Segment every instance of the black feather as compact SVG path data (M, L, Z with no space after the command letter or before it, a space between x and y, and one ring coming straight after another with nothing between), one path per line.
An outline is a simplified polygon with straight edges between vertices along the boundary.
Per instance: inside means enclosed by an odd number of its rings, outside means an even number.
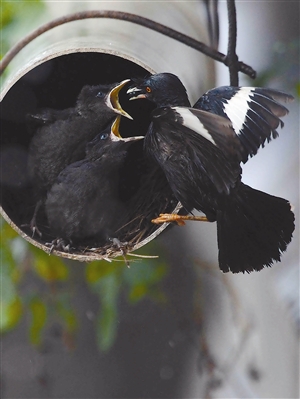
M178 81L174 87L167 74L155 75L131 88L129 94L134 98L146 98L155 103L157 107L152 113L152 121L144 141L145 149L161 167L175 196L189 212L194 208L205 213L209 221L217 221L220 269L226 272L249 272L260 269L280 260L281 253L285 251L294 231L294 216L288 201L255 190L241 183L241 174L240 161L246 162L249 156L256 154L258 148L271 139L277 136L277 127L283 124L279 118L288 112L278 101L290 101L293 97L274 90L255 88L221 87L207 92L198 100L193 108L186 108L186 94L181 88L177 91Z
M28 167L28 172L33 186L35 199L37 204L34 214L29 226L33 232L35 231L39 232L36 225L36 215L39 208L44 201L47 191L51 188L60 172L67 166L76 161L83 159L85 155L85 149L87 142L93 139L116 115L115 110L109 107L106 102L109 92L118 84L111 84L109 85L84 86L79 94L75 107L62 110L57 110L46 108L41 110L36 114L27 116L28 126L29 131L35 130L35 132L29 146Z
M235 129L237 123L240 127L236 133L244 148L243 163L247 162L248 157L256 154L260 146L264 147L265 141L269 142L273 138L279 137L276 130L279 126L283 128L283 122L279 119L289 112L280 102L287 102L293 100L292 96L276 90L260 88L249 88L225 86L210 90L198 99L193 108L205 110L225 117L231 120ZM236 99L243 92L247 92L248 100L246 106L241 100L240 104Z
M98 135L92 142L88 143L85 158L69 165L59 174L51 188L48 192L45 204L46 213L51 231L54 236L71 242L77 245L101 245L110 238L115 238L119 235L117 231L129 220L125 205L120 199L119 192L119 170L125 160L128 147L132 142L111 141L112 134L109 127Z

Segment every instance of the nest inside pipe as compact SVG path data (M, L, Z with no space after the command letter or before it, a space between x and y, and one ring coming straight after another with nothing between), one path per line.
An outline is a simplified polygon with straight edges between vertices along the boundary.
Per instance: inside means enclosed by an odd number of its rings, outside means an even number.
M2 100L1 109L1 210L4 217L21 236L31 243L47 252L50 248L46 244L56 238L49 228L44 208L39 211L36 223L43 236L32 236L31 232L25 225L29 223L32 217L36 202L33 194L34 190L28 175L27 166L28 148L32 137L26 125L26 115L44 107L62 109L74 106L77 95L85 84L92 85L117 82L127 78L144 76L150 71L132 61L113 54L98 52L76 52L47 60L26 73L11 87ZM132 146L121 172L120 196L130 213L130 222L125 226L120 226L119 240L127 243L127 251L131 252L141 247L161 233L168 226L165 224L159 227L151 223L151 219L157 217L159 213L178 212L180 208L159 168L146 157L143 151L142 141ZM89 261L99 259L108 259L122 255L122 251L110 243L100 246L79 245L67 251L53 249L53 254L82 261ZM141 101L138 108L127 102L124 95L125 109L134 117L135 129L124 120L121 125L121 133L123 137L131 136L134 130L140 135L145 135L149 122L149 112L152 106Z

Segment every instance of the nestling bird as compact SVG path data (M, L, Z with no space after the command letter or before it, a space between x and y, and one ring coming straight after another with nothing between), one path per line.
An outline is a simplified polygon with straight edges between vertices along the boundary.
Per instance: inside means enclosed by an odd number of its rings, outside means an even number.
M34 127L35 133L29 147L29 158L28 162L29 174L31 178L35 193L37 203L33 218L30 223L30 227L33 232L38 231L36 224L36 215L38 210L45 198L47 191L51 188L60 172L68 165L74 162L84 158L86 144L94 138L118 114L131 118L121 107L118 100L119 91L127 84L128 80L122 82L107 85L87 86L83 87L78 97L75 107L63 110L45 109L34 115L28 115L28 119L30 128Z
M77 245L100 245L118 236L117 230L127 222L128 216L124 205L119 196L119 172L127 154L129 146L136 141L145 138L141 136L131 137L123 139L119 137L118 130L119 116L113 124L105 129L86 145L86 155L84 159L68 165L58 176L48 193L45 204L46 213L52 234L59 239L58 244L63 243L62 250L70 243Z
M196 105L206 110L188 108L186 90L178 78L171 74L156 74L142 81L136 81L127 92L132 99L147 99L155 103L157 107L152 113L152 120L144 141L144 148L153 157L163 170L175 196L189 213L195 208L204 213L208 221L217 221L217 229L219 253L219 267L224 272L245 272L257 271L280 260L281 253L285 251L291 239L294 228L294 216L288 201L256 190L242 183L240 162L247 162L248 157L254 155L265 141L277 136L276 128L283 122L278 118L289 112L276 99L287 101L292 97L275 90L251 88L220 88L205 95L197 101ZM160 221L173 221L171 217Z

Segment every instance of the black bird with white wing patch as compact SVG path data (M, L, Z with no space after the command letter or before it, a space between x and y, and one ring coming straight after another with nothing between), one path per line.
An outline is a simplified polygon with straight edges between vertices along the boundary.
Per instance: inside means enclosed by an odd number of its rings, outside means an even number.
M147 99L154 102L157 107L152 113L152 120L144 142L145 150L153 157L163 170L174 194L189 213L194 208L205 213L208 220L217 222L217 229L219 253L219 265L222 271L243 272L257 271L280 260L281 253L285 251L291 239L294 228L294 216L288 201L253 189L241 182L241 162L246 162L249 156L254 155L266 140L277 136L276 128L282 123L279 117L285 115L288 110L275 100L291 100L289 95L265 89L221 88L221 95L217 90L208 98L198 99L196 106L204 109L188 108L186 90L178 78L171 74L158 74L145 79L144 82L134 82L127 92L132 99ZM238 94L244 90L240 107L238 104ZM179 216L179 221L185 220ZM172 81L178 82L173 86ZM173 220L169 218L160 220Z
M289 102L293 100L293 96L273 89L246 87L223 86L209 90L198 99L192 108L209 112L226 118L231 121L234 131L243 146L243 155L242 162L246 163L249 157L256 154L260 146L264 147L265 141L269 142L273 138L278 137L277 127L283 127L283 123L280 118L284 116L288 113L288 109L280 103L285 102ZM169 73L159 73L148 77L143 80L139 79L132 79L133 83L127 92L132 99L146 99L156 104L157 107L170 106L192 107L187 95L186 89L180 80L176 75Z

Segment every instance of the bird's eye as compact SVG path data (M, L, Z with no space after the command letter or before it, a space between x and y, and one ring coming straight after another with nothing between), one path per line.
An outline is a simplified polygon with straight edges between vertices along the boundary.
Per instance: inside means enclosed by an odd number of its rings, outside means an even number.
M96 96L97 97L102 98L106 95L102 92L98 92Z
M151 89L148 85L146 88L146 91L149 93L151 93L152 90Z
M107 133L103 133L100 137L101 140L106 140L108 138L108 134Z

